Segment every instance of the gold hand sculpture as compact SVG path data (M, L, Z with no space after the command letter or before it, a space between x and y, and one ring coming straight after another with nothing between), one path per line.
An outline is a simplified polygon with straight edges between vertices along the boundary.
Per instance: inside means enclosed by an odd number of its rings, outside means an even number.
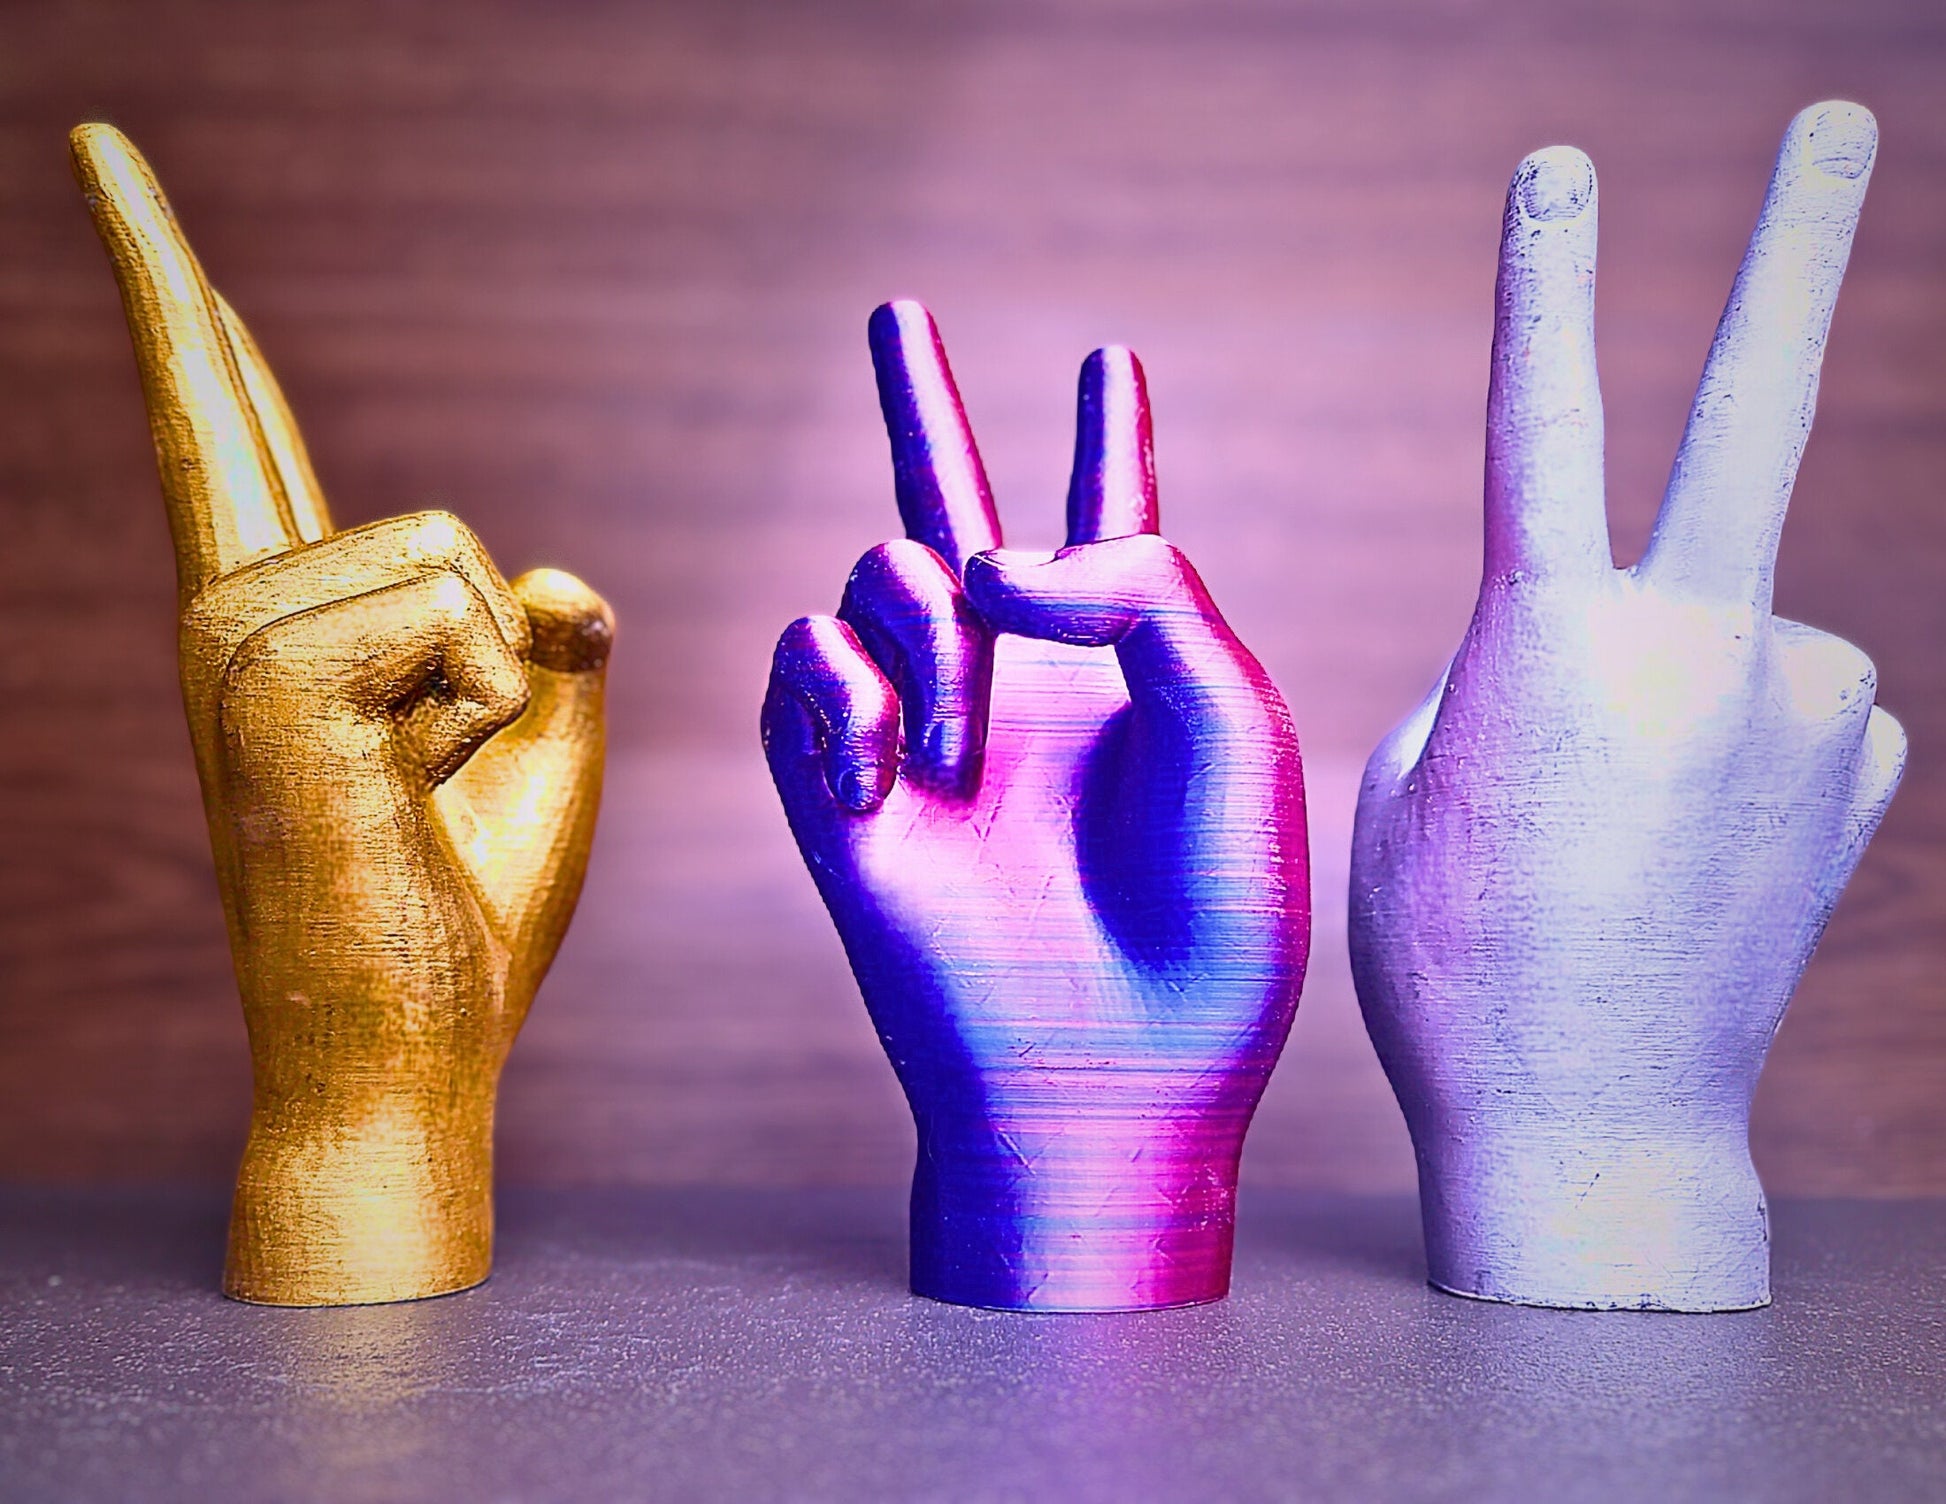
M255 1104L233 1209L224 1289L237 1299L283 1305L353 1304L432 1296L479 1283L491 1263L493 1114L500 1067L574 909L594 828L603 760L603 681L613 623L605 603L574 577L541 569L508 584L458 519L431 511L335 533L293 420L252 338L206 281L145 161L114 128L86 124L72 134L74 165L118 279L139 362L179 569L181 679L254 1062Z

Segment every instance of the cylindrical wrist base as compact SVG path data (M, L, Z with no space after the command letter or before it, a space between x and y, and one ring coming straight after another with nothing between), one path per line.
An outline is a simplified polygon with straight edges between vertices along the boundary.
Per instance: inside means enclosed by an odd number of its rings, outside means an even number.
M1577 1124L1579 1146L1551 1152L1528 1145L1506 1151L1448 1146L1437 1164L1420 1154L1421 1201L1431 1283L1445 1291L1474 1298L1550 1307L1704 1312L1749 1309L1769 1304L1769 1234L1765 1198L1743 1142L1708 1153L1649 1141L1620 1146Z
M956 1163L946 1170L922 1160L914 1182L911 1225L911 1281L913 1292L942 1302L1004 1310L1063 1312L1108 1312L1165 1308L1217 1301L1228 1294L1233 1245L1237 1152L1227 1148L1209 1160L1155 1166L1123 1154L1022 1168L1018 1161L983 1156L984 1164Z
M253 1128L234 1200L223 1291L241 1302L287 1306L331 1306L395 1302L453 1293L481 1283L491 1270L493 1230L491 1124L431 1148L423 1135L350 1130L323 1139L310 1135L298 1140Z

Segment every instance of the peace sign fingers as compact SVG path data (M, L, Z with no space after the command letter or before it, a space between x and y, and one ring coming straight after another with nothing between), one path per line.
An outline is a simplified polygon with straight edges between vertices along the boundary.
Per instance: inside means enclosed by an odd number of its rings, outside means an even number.
M1830 102L1802 110L1785 133L1762 210L1713 342L1642 572L1691 595L1747 603L1768 614L1779 537L1813 416L1825 343L1876 151L1877 126L1870 112L1852 103Z
M1523 159L1509 186L1503 223L1487 419L1485 577L1488 584L1519 578L1589 579L1611 568L1603 485L1603 412L1595 359L1594 296L1598 207L1596 178L1588 158L1570 147L1552 147Z
M1152 426L1145 375L1140 362L1127 347L1113 346L1095 350L1084 363L1079 380L1075 452L1067 503L1067 546L1160 531Z
M907 537L934 550L957 576L967 558L1000 545L1002 535L989 484L934 321L924 307L908 299L882 304L871 316L868 333L880 400L892 450L897 500Z
M288 550L303 539L276 467L265 464L266 438L242 368L247 364L276 415L285 449L305 475L309 470L274 385L239 321L229 326L147 163L120 132L105 124L79 126L70 139L75 170L116 274L137 355L176 549L180 599L190 601L208 582L255 559ZM321 509L307 499L308 525L323 527Z

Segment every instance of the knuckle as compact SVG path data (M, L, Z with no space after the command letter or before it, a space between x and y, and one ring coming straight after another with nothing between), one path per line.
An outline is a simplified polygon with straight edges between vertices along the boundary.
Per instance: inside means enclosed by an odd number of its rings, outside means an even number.
M1856 656L1854 664L1854 682L1861 697L1867 701L1876 701L1878 685L1878 671L1872 659L1861 650L1854 650Z
M1782 649L1780 668L1791 700L1800 712L1815 721L1862 717L1873 707L1877 690L1877 669L1871 658L1860 648L1845 639L1793 623L1778 624Z
M532 695L525 665L495 632L442 653L444 670L462 702L473 706L478 723L491 731L511 723L526 709Z
M826 682L842 681L845 676L842 667L847 659L860 651L855 634L843 622L829 615L807 615L792 622L780 636L773 657L773 676L812 691Z
M1874 706L1867 721L1867 739L1877 751L1882 763L1896 770L1902 770L1908 754L1908 737L1902 722L1881 707Z
M869 577L888 571L897 557L899 545L905 541L894 539L880 542L861 555L852 572L852 578Z
M502 661L496 662L489 674L483 692L482 701L488 713L500 724L509 723L524 712L531 698L531 689L527 676L518 660L507 654Z
M228 620L228 614L214 597L214 592L205 589L191 604L179 623L179 651L185 661L209 662L214 658L220 658L228 647L233 630Z
M271 622L249 633L230 653L221 675L222 695L226 702L255 699L263 693L267 685L288 679L294 671L283 622Z
M893 542L884 542L875 546L860 557L847 578L843 595L847 604L882 591L886 584L898 578Z
M1128 571L1132 581L1138 582L1145 592L1158 600L1173 598L1194 578L1194 572L1184 554L1174 545L1159 535L1144 534L1111 541L1118 552L1121 567Z
M431 510L415 514L404 520L408 526L410 544L415 554L429 560L450 561L477 554L481 547L472 533L457 516L442 510Z
M866 557L876 556L889 569L902 577L940 572L946 569L944 561L936 551L924 543L908 538L897 538L882 543Z
M773 681L823 708L820 713L831 723L849 725L863 721L875 723L898 714L898 698L890 682L868 661L850 628L832 616L804 616L791 623L780 636L773 661Z
M1165 538L1157 534L1144 533L1106 541L1132 563L1149 568L1179 570L1183 561L1182 553Z
M881 542L861 557L848 579L845 594L848 601L886 595L920 599L951 592L950 573L938 554L924 543L902 538Z
M1825 639L1823 647L1829 665L1828 672L1839 687L1841 696L1848 701L1859 698L1869 704L1876 696L1877 670L1873 661L1865 651L1846 640L1832 636Z
M425 588L429 609L453 621L461 621L476 609L479 597L466 580L456 573L446 572L430 576Z
M831 629L836 627L836 621L828 616L809 615L798 618L785 627L779 638L775 655L780 666L787 660L794 660L816 655Z

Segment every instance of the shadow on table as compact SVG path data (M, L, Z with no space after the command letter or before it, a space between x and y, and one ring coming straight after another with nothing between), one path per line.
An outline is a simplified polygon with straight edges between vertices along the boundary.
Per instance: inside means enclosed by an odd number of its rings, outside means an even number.
M1265 1267L1281 1277L1346 1273L1414 1289L1425 1285L1426 1269L1416 1203L1409 1197L1314 1193L1246 1186L1240 1196L1238 1238L1239 1272Z
M901 1188L720 1188L584 1187L571 1190L515 1189L501 1195L499 1270L541 1269L565 1251L616 1269L696 1265L852 1292L903 1296L907 1289L906 1192ZM1422 1289L1426 1278L1416 1206L1409 1197L1369 1197L1251 1188L1241 1198L1237 1245L1237 1283L1354 1276L1404 1290Z
M582 1187L571 1189L512 1189L500 1195L498 1265L506 1272L562 1249L617 1266L697 1264L803 1282L903 1295L906 1291L906 1191L887 1188Z

